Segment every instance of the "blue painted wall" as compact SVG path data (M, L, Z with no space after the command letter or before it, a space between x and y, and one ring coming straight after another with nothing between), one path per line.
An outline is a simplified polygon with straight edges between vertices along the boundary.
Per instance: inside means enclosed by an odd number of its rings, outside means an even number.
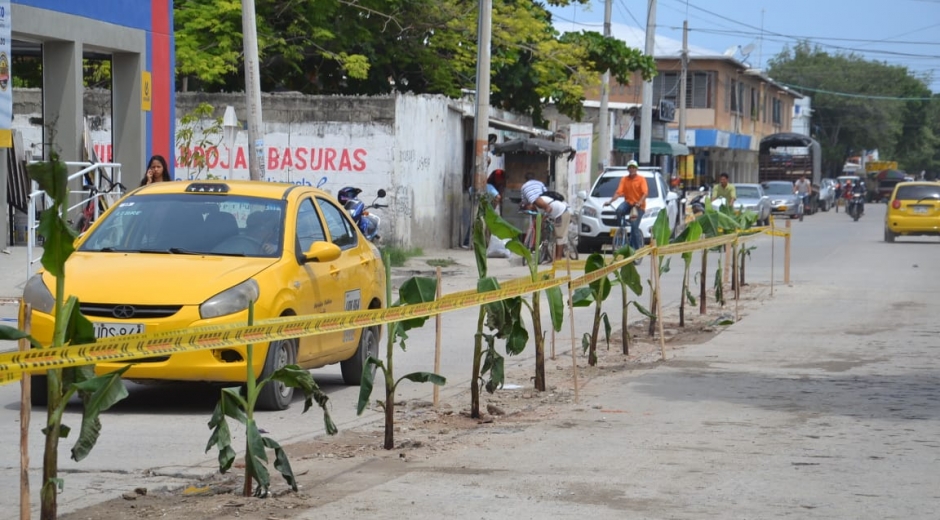
M151 2L146 0L11 0L11 3L45 9L88 18L118 25L145 30L151 30Z

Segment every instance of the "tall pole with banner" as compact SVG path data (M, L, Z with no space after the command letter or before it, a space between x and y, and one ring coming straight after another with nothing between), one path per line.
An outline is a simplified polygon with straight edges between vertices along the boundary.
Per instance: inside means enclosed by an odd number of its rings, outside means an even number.
M12 148L12 84L11 61L11 11L10 0L0 0L0 148Z

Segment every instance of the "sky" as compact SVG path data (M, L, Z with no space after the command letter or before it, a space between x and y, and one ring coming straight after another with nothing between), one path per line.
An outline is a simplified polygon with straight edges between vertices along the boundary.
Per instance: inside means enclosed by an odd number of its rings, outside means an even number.
M940 93L940 0L792 0L771 2L763 0L656 0L657 50L654 54L665 54L681 45L683 20L689 20L689 47L712 55L735 51L735 57L757 68L766 69L766 63L788 45L792 48L797 42L807 40L832 54L853 52L869 59L905 67L916 77L932 76L928 83L933 92ZM648 0L612 0L612 36L625 40L628 44L643 50L642 31L646 24ZM552 9L555 27L562 32L588 30L603 33L604 0L591 0L590 5ZM629 41L630 35L636 35L637 41ZM746 57L741 50L750 50Z

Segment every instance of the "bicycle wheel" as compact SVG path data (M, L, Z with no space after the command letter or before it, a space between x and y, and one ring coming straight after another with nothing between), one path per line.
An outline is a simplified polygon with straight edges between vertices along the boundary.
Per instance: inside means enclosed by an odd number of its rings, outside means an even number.
M569 235L567 243L565 246L565 250L567 257L571 260L578 260L579 256L577 240L576 236L574 238Z
M537 257L539 264L549 264L553 263L554 259L553 243L548 240L543 240L540 244Z
M612 245L614 252L615 252L628 244L628 234L625 227L621 227L617 229L617 230L612 240Z

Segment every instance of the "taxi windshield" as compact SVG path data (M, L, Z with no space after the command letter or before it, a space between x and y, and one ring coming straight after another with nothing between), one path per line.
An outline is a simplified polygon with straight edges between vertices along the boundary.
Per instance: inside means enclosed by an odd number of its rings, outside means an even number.
M126 198L94 227L78 250L86 252L122 252L279 257L283 244L284 201L254 197L186 193L181 194L137 195Z

